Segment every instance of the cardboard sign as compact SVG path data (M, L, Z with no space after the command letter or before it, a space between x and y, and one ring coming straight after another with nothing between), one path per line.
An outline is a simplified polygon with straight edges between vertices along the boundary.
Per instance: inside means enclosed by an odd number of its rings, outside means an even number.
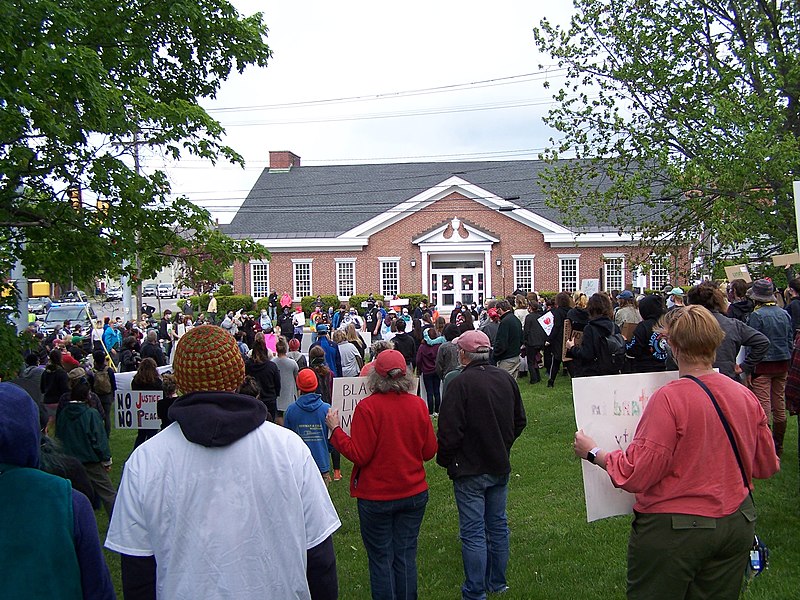
M680 376L677 371L576 378L572 380L573 398L577 427L593 438L600 447L607 451L620 450L625 451L632 440L642 414L646 409L649 399L656 390ZM607 473L600 467L582 459L582 467L587 516L589 522L607 517L632 513L634 495L613 486Z
M773 265L776 266L787 266L800 263L800 254L796 253L789 253L791 254L776 255L772 257Z
M600 279L582 279L581 282L581 291L589 297L596 293L600 291Z
M564 323L564 333L562 341L562 362L568 362L574 360L566 355L567 350L566 345L566 341L571 339L574 340L576 346L581 346L583 331L572 330L572 325L570 320L566 319Z
M552 313L553 312L549 311L537 319L540 324L548 337L550 335L554 327L554 318Z
M752 281L748 268L746 264L742 264L726 267L725 268L726 278L730 281L737 279L742 279L748 283Z
M115 425L117 429L160 429L161 423L156 410L157 402L163 398L163 391L138 391L119 389L115 392Z
M639 323L628 322L624 322L621 328L621 333L626 341L626 342L630 342L633 337L635 330Z
M338 377L333 379L332 407L339 410L339 414L341 418L341 426L344 432L349 435L352 418L356 407L361 400L370 395L366 385L367 377Z

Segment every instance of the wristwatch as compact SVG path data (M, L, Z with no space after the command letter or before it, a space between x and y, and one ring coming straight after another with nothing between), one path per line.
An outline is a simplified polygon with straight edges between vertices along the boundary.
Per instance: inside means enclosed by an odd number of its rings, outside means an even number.
M586 458L590 463L594 464L596 460L598 454L601 450L601 448L599 447L595 447L588 451Z

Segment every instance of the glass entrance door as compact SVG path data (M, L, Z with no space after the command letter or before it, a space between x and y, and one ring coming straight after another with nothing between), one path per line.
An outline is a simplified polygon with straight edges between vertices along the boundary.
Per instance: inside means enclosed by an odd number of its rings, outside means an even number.
M438 306L440 314L450 313L457 302L468 305L474 302L480 304L484 299L484 274L482 269L433 269L431 273L431 288L430 298L432 303Z

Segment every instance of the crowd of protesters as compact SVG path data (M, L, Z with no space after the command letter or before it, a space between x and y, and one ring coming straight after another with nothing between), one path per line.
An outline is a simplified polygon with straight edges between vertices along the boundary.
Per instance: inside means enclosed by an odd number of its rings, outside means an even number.
M213 590L226 589L237 597L337 598L338 590L332 534L341 525L324 486L341 479L341 453L354 464L349 491L357 499L360 528L368 558L372 598L415 598L417 538L428 497L424 463L435 456L451 477L458 510L465 578L461 597L469 599L507 590L508 526L505 520L510 448L527 425L518 382L554 387L558 376L578 377L680 370L665 324L687 305L703 307L722 333L704 365L752 390L770 427L776 457L781 457L786 426L786 399L791 393L793 413L800 402L800 358L794 355L794 336L800 327L800 280L791 280L784 299L769 280L734 281L725 288L708 281L686 290L674 286L658 294L561 292L548 299L530 291L471 305L458 304L445 316L424 301L415 306L369 298L361 311L344 303L335 311L318 300L308 315L273 292L265 309L254 315L241 311L218 312L216 297L198 318L165 310L158 321L145 312L137 323L104 318L88 333L64 323L25 355L25 366L12 389L3 384L1 400L37 408L42 445L64 456L57 473L85 492L92 507L104 506L112 520L106 545L121 554L126 598L215 597ZM118 373L135 372L129 389L163 392L158 408L162 431L140 429L118 495L109 478L111 411ZM371 395L357 406L348 435L332 405L334 378L366 376ZM96 581L84 585L84 597L113 597L105 567L90 550L80 547L71 586L85 581L87 563L96 571ZM247 513L260 513L256 530L226 529L231 520L210 517L231 501ZM277 507L266 487L235 498L233 491L243 478L290 486L280 495L281 519L266 516ZM215 539L211 547L179 527L189 516L206 529L201 539ZM11 420L0 427L0 446L22 434L5 430L23 425ZM279 566L259 567L257 556L286 553ZM595 451L591 438L576 437L576 452ZM605 468L623 459L604 455L595 457ZM238 561L242 543L253 566ZM76 517L85 520L85 508L75 503ZM17 464L33 468L38 462L28 457ZM307 354L301 351L305 334L311 336ZM262 568L278 578L252 572ZM170 364L175 374L159 372ZM268 531L279 520L284 526Z

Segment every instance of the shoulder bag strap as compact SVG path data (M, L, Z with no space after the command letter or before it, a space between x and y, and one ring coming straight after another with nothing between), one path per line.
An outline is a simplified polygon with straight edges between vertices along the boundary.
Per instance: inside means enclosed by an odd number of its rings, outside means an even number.
M744 486L750 490L743 464L732 430L719 405L714 396L707 386L699 379L690 375L685 375L684 378L690 379L700 386L704 390L711 400L721 421L726 433L738 464L741 473Z

